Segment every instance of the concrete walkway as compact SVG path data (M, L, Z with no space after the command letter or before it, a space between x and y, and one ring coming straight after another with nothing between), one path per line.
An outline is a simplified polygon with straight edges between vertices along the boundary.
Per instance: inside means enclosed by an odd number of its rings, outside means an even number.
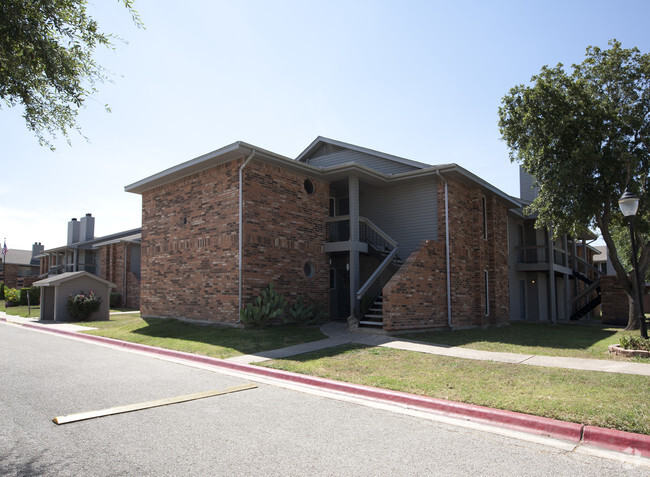
M604 372L650 376L650 363L643 363L623 361L559 357L484 351L460 347L433 344L401 339L372 330L364 331L351 331L345 322L331 322L322 326L321 330L328 338L321 340L248 355L243 355L226 359L230 361L243 364L250 364L275 359L279 359L350 343L355 343L371 346L376 346L458 358L491 361L506 363ZM43 327L74 332L91 328L70 323L40 321L36 318L23 318L0 312L0 317L7 321L22 324L27 323Z
M560 357L484 351L466 348L433 344L401 339L388 335L370 331L350 331L346 323L338 322L331 322L321 326L321 331L330 337L326 339L280 349L249 355L239 356L228 360L241 363L254 363L274 359L278 359L349 343L356 343L371 346L377 346L458 358L492 361L505 363L595 371L641 375L650 376L650 364L622 361Z

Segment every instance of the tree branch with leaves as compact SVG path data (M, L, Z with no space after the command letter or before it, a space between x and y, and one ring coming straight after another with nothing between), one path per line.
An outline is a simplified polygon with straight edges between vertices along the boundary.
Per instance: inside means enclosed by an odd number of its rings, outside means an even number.
M592 46L587 48L585 60L567 73L561 63L553 68L545 66L531 80L531 85L517 85L503 98L499 113L499 126L501 134L508 146L511 160L518 163L534 177L539 189L539 195L527 209L528 213L537 214L536 226L551 228L557 235L566 233L577 236L589 229L598 228L607 246L619 282L628 295L630 302L628 328L638 328L640 320L635 281L627 265L631 260L621 260L619 252L623 228L627 230L624 218L618 208L618 201L626 187L641 200L636 218L636 236L639 247L639 267L643 277L647 272L650 250L650 196L648 178L650 167L650 55L641 53L637 48L623 49L618 41L612 39L607 50Z
M69 131L74 130L80 133L77 117L80 108L97 90L97 85L109 79L108 72L93 59L96 47L114 48L115 36L101 32L98 23L86 12L87 0L3 0L0 4L0 97L6 108L22 105L27 128L35 134L40 144L54 149L52 142L60 134L69 139ZM129 11L136 26L143 26L138 14L133 8L133 0L120 0Z

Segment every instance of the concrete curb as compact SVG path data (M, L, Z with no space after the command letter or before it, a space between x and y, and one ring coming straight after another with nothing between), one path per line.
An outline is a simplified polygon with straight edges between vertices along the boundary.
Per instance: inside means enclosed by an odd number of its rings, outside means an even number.
M589 426L585 426L583 432L583 443L586 444L605 448L627 454L646 457L650 457L650 436L643 435L610 429Z
M109 345L121 348L191 361L234 371L306 385L333 392L347 394L413 409L443 414L452 417L465 419L525 432L608 449L636 456L650 457L650 436L590 426L515 412L421 396L406 393L305 375L198 355L103 337L47 328L33 324L22 324L23 327ZM8 321L1 317L0 321Z

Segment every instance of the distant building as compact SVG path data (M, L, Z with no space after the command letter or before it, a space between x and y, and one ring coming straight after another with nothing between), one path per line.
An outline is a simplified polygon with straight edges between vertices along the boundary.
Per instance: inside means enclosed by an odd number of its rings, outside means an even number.
M32 246L32 250L24 250L10 249L7 252L0 271L0 279L8 288L22 288L31 286L32 283L38 279L40 262L38 257L42 252L44 247L39 241Z
M68 272L85 271L116 284L115 292L120 294L119 305L131 308L139 308L140 302L140 257L141 229L137 228L100 237L94 237L95 218L89 213L80 219L73 218L68 223L67 245L46 250L41 254L40 271L40 277L47 277Z
M594 256L593 262L596 267L600 270L603 275L615 275L616 273L613 267L606 245L593 247L600 253Z
M595 234L587 231L578 237L563 235L554 239L550 230L536 227L536 216L525 215L522 210L534 201L539 191L531 176L520 167L520 186L521 208L511 210L509 216L509 266L510 306L511 320L550 321L575 320L594 313L601 302L601 283L600 278L603 274L593 263L593 257L599 251L589 243L597 238Z

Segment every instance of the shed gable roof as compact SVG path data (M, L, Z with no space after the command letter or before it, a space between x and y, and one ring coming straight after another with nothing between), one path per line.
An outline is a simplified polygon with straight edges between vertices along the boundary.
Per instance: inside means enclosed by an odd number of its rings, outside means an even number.
M109 281L85 271L78 271L76 272L68 272L51 276L45 279L34 282L34 286L48 287L49 286L55 286L68 281L83 277L90 278L97 282L108 286L112 288L116 288L116 285Z

